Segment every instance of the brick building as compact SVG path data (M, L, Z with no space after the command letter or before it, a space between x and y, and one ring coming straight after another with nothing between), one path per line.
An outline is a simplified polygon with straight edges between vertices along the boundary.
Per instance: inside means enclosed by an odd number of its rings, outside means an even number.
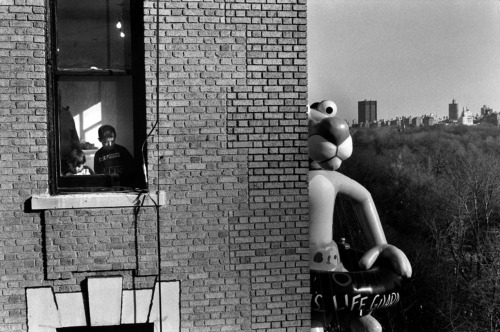
M102 15L108 22L101 37L104 46L91 54L102 58L103 66L72 63L87 55L88 45L83 42L78 53L64 58L72 39L87 37L76 31L80 22L64 26L64 19L80 11L67 10L55 0L1 0L0 93L1 234L0 239L0 331L27 331L30 317L26 294L38 289L50 290L57 294L81 294L87 279L97 277L119 277L124 290L151 289L160 273L163 281L176 282L179 288L180 331L309 331L308 210L307 186L306 51L306 0L186 0L132 1L131 12L125 11L115 22L111 11L104 15L100 8L86 14L88 19ZM96 182L66 177L61 173L62 121L58 110L68 105L81 139L86 144L96 139L97 122L87 126L88 114L98 112L100 121L111 123L117 128L117 142L129 147L140 170L143 150L148 177L130 185L103 182L105 177L94 177ZM129 32L136 44L127 44ZM65 310L60 301L54 310Z

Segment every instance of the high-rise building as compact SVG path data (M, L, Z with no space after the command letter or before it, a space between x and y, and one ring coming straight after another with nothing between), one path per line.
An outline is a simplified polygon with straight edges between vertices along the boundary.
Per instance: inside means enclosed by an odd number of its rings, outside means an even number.
M359 101L358 104L358 123L370 123L376 121L377 121L377 101L369 101L365 100L363 101Z
M458 105L455 100L454 98L451 104L449 104L449 120L456 121L458 120L459 116L459 109Z
M481 108L481 116L485 116L490 114L494 111L491 108L485 105Z

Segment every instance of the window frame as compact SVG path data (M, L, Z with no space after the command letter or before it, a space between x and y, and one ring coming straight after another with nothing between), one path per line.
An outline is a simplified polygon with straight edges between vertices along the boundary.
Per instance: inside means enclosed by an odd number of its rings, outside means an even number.
M59 104L58 77L64 76L101 77L113 77L127 75L131 77L133 102L132 106L133 112L134 151L133 152L136 170L139 170L142 163L147 161L146 97L145 70L144 23L144 14L143 1L137 0L130 0L131 48L131 70L115 70L111 69L99 70L91 69L87 70L81 69L59 69L57 65L57 0L48 0L47 5L47 23L48 27L46 35L47 45L46 51L47 57L46 65L47 89L49 164L49 190L52 195L105 192L115 193L120 192L131 192L148 190L147 185L142 172L137 174L142 178L133 186L113 186L110 176L104 175L94 175L77 176L81 178L93 179L106 178L101 182L109 185L97 186L87 185L62 187L61 164L59 150L59 133L58 114Z

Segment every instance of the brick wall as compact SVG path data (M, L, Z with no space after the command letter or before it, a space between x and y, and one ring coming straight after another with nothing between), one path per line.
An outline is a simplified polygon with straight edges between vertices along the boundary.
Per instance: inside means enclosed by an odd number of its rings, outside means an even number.
M156 101L160 106L159 129L149 141L150 189L167 191L167 204L159 209L162 277L166 280L179 280L181 284L181 318L183 331L307 331L309 322L308 231L306 129L306 0L259 0L161 1L159 33L160 90L156 95L156 1L144 2L147 111L148 125L157 121ZM46 40L46 2L37 0L0 0L0 103L1 224L0 241L0 331L26 331L25 287L52 286L57 291L80 291L80 281L91 275L124 275L125 288L151 287L157 272L157 215L154 208L31 211L29 201L32 195L45 192L48 187L48 148L45 58Z

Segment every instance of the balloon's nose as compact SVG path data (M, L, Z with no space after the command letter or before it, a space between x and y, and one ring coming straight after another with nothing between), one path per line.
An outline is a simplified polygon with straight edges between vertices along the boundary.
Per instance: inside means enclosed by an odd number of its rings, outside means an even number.
M323 137L330 142L338 146L344 142L350 135L349 131L349 127L345 121L335 117L330 117L322 120L320 122L317 126L316 131L317 129L317 134Z

